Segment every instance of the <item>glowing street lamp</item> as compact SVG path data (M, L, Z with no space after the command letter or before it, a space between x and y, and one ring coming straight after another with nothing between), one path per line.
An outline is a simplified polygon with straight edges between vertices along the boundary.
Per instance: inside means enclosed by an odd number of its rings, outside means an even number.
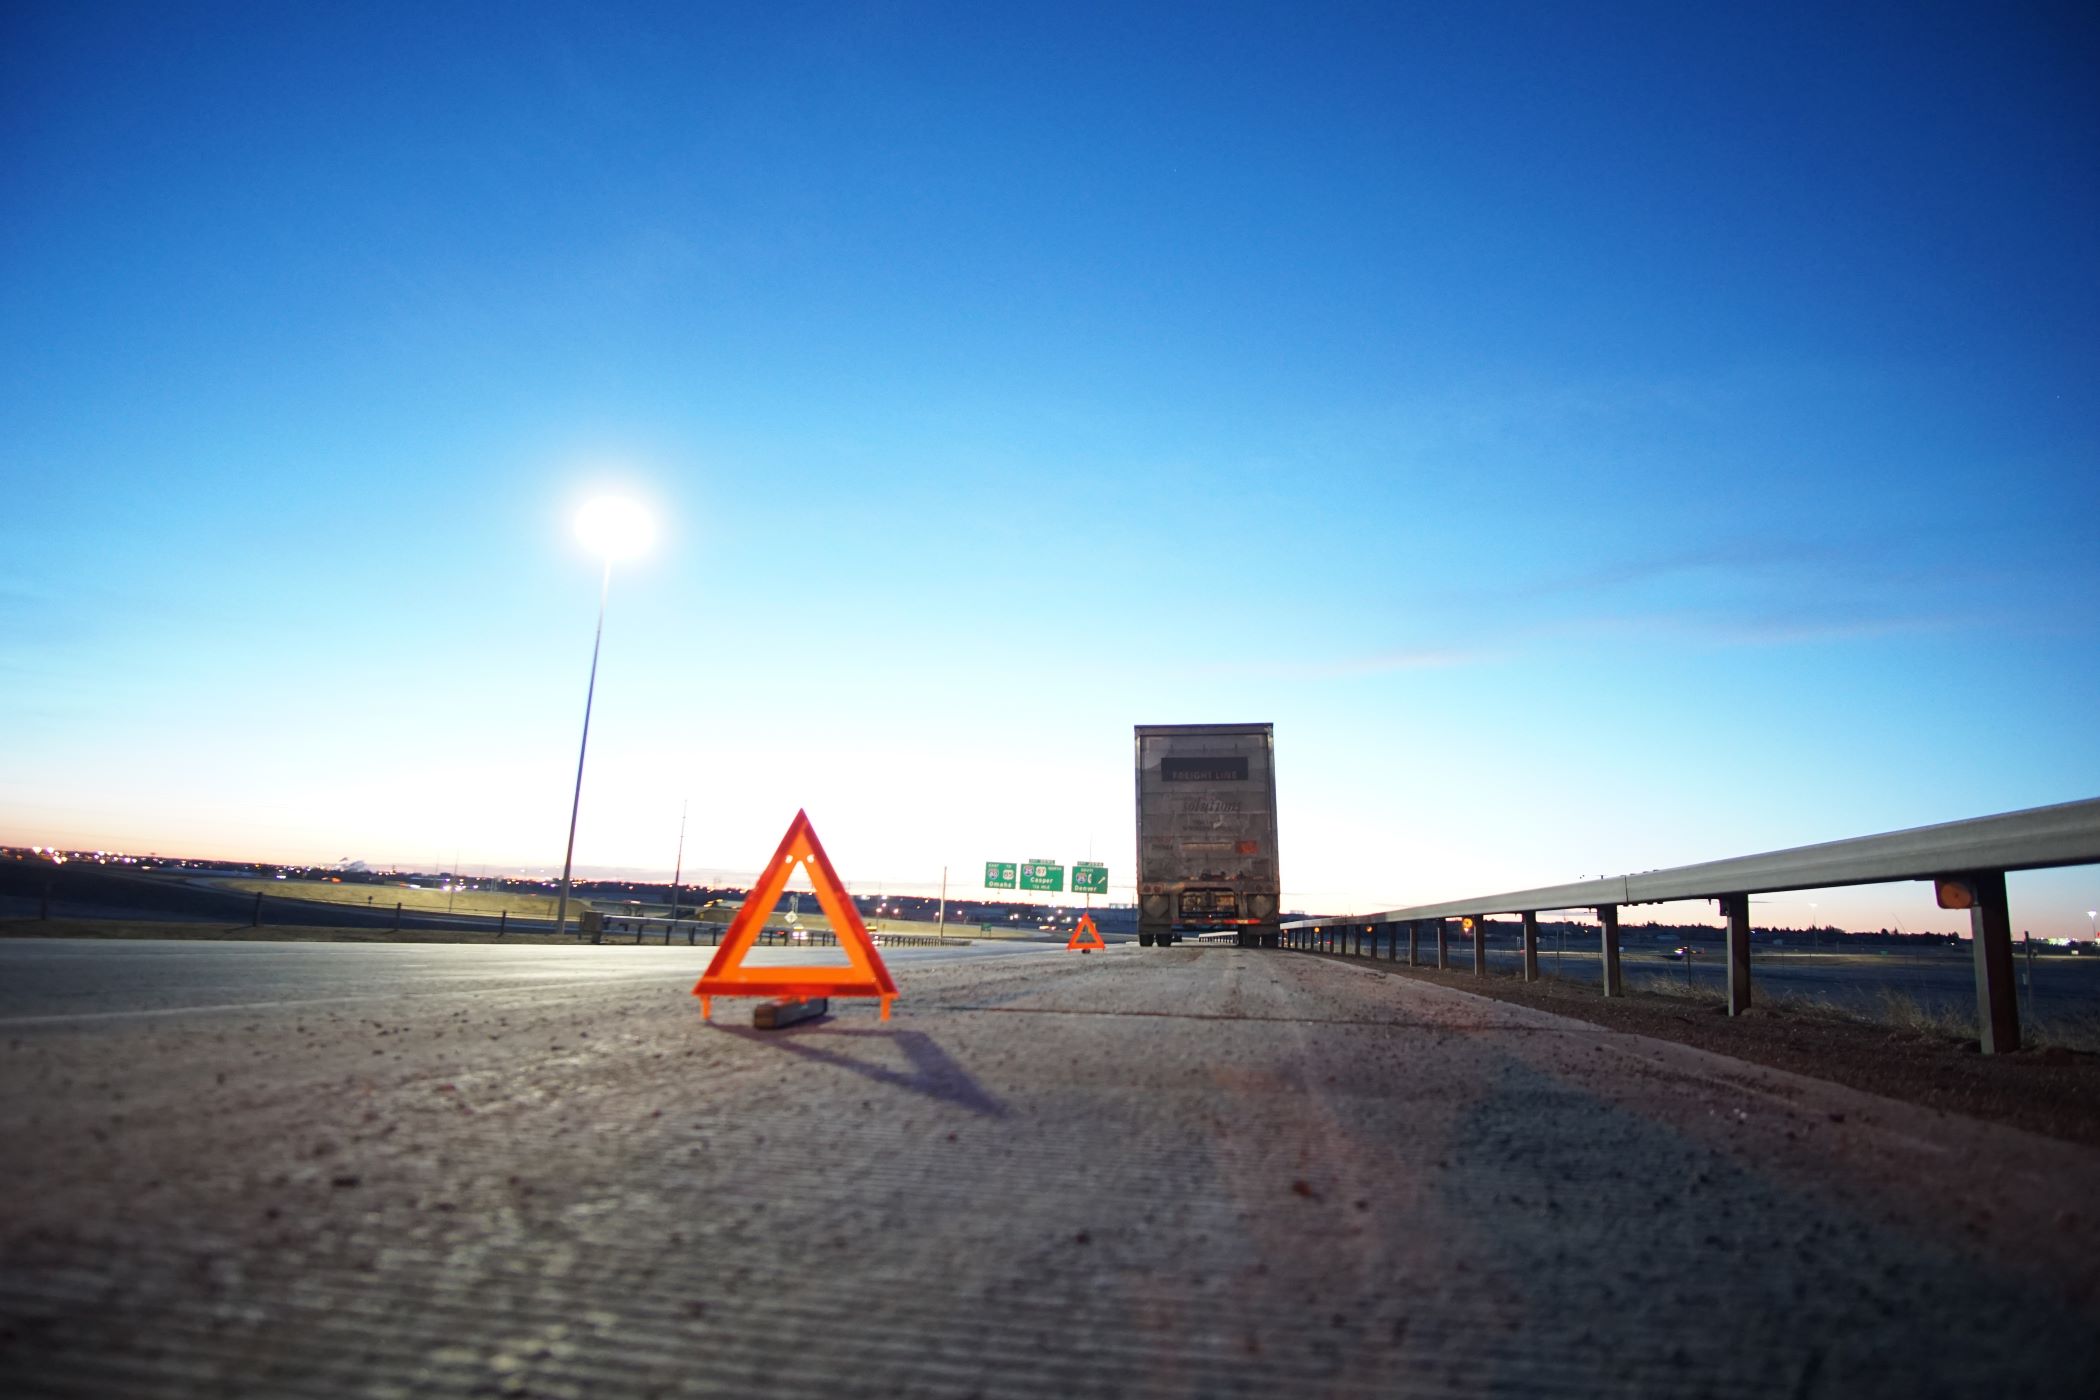
M587 692L572 809L558 902L556 935L565 932L566 909L570 894L574 847L589 726L612 565L615 559L633 558L646 550L654 538L654 521L636 502L618 497L600 497L585 504L576 520L577 535L586 547L604 560L599 606Z

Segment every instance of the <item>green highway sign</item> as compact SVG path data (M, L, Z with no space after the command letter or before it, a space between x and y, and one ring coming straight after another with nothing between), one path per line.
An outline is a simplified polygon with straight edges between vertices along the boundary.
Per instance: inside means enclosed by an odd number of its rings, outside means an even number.
M1064 868L1062 864L1045 862L1030 862L1022 865L1020 869L1020 888L1024 890L1050 892L1062 892L1064 888Z
M1106 894L1108 886L1106 865L1090 862L1075 862L1072 868L1072 893Z
M1012 889L1016 887L1017 867L1013 862L985 862L984 884L986 888L999 888Z

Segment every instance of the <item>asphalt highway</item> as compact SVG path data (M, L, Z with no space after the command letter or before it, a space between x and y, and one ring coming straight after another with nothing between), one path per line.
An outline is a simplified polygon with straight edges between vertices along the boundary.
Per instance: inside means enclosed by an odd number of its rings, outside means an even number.
M564 996L618 982L661 986L683 977L688 988L716 951L712 947L483 945L53 939L0 941L0 1030L78 1020L119 1021L134 1018L295 1011L306 1006L383 1007L433 997ZM910 947L885 950L893 972L929 960L972 960L1050 951L1043 943L983 941L948 948ZM837 950L769 947L750 951L751 964L846 963Z
M866 1002L785 1032L751 1031L748 1002L721 1001L707 1024L688 991L711 949L14 943L0 948L0 1392L34 1396L860 1395L1009 1396L2084 1396L2100 1381L2100 1153L1326 959L1218 947L1070 954L1029 944L893 951L902 997L886 1026Z

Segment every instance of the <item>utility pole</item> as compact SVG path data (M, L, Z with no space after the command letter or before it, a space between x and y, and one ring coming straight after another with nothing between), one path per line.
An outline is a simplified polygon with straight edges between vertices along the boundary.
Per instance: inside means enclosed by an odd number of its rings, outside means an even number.
M2031 932L2023 930L2022 939L2025 959L2027 1002L2025 1010L2025 1018L2031 1023L2034 1015L2033 966L2033 958Z
M945 940L945 895L948 878L948 867L944 866L942 874L939 902L937 908L937 937Z

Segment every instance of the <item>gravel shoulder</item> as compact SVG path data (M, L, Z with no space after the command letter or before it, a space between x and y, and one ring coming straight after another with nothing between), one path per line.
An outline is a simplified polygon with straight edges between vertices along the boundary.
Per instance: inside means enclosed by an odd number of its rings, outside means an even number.
M1334 961L1577 1019L1611 1029L1684 1044L1722 1055L1835 1083L1946 1113L1960 1114L2090 1146L2100 1146L2100 1055L2054 1047L2031 1047L2010 1055L1983 1057L1972 1039L1877 1024L1773 1003L1732 1018L1713 1001L1638 991L1607 1000L1593 983L1551 979L1529 984L1497 971L1484 978L1457 969L1442 971L1376 959L1305 953L1292 955Z

